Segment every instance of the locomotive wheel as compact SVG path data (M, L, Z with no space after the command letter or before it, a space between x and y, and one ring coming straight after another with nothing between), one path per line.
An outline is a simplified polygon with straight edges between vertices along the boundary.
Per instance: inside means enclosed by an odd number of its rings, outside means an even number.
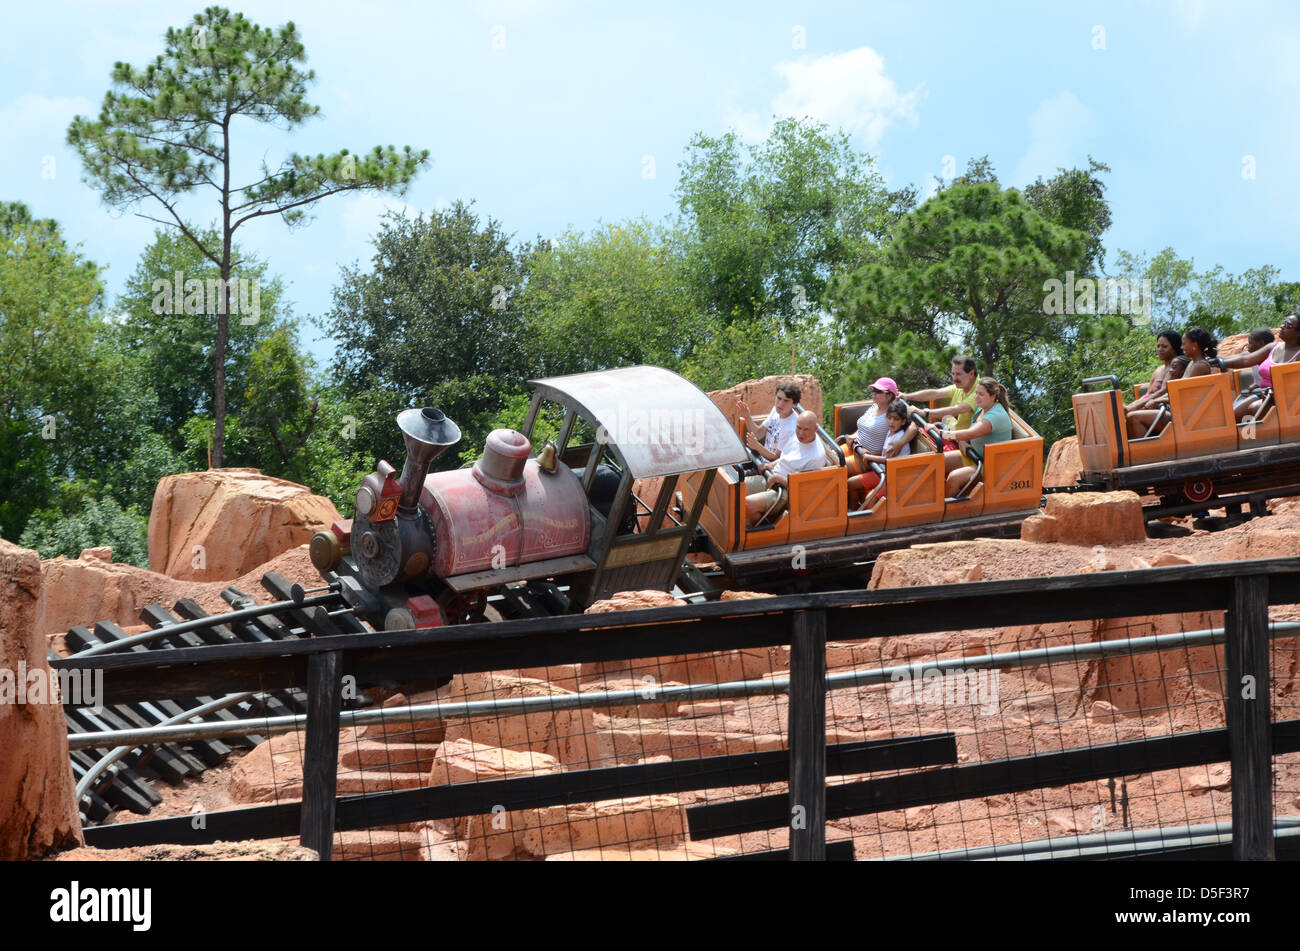
M438 599L447 624L479 623L485 619L485 612L487 605L487 591L480 590L466 593L452 593L447 597Z
M1183 487L1183 494L1190 503L1204 503L1214 495L1215 487L1212 479L1206 478L1190 478L1185 481Z

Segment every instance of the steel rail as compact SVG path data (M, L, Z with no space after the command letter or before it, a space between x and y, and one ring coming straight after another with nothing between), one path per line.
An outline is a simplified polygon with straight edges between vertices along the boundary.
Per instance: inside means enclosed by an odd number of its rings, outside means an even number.
M1182 826L1170 826L1047 838L964 849L954 849L903 856L886 856L882 861L899 861L1002 860L1018 858L1029 860L1045 858L1076 858L1097 855L1114 855L1122 851L1151 851L1156 844L1161 848L1177 848L1202 845L1230 844L1233 826L1229 819L1221 822ZM1279 817L1274 818L1274 835L1278 838L1300 837L1300 817Z
M128 741L125 745L119 745L99 760L85 775L78 784L75 791L75 799L79 803L89 790L92 783L111 765L128 755L141 744ZM230 694L193 708L162 722L159 727L182 723L189 719L215 712L256 696L256 691L237 694ZM117 733L141 731L113 731Z
M170 635L190 632L212 626L245 620L276 611L299 609L340 601L342 597L336 593L305 598L301 602L287 601L250 607L229 612L163 626L118 640L99 644L75 654L68 655L67 659L80 658L105 654Z
M340 711L340 726L360 726L381 723L426 723L504 713L522 713L682 700L704 700L782 694L789 691L789 677L707 684L664 686L648 680L640 689L388 707L376 710ZM913 663L829 675L826 679L827 691L919 678L930 671L1015 668L1062 660L1089 660L1161 651L1174 647L1204 647L1223 642L1224 628L1202 630L1037 649ZM69 750L100 748L121 743L141 743L287 733L305 726L305 714L241 720L69 735ZM1300 633L1300 622L1277 622L1270 624L1270 637Z

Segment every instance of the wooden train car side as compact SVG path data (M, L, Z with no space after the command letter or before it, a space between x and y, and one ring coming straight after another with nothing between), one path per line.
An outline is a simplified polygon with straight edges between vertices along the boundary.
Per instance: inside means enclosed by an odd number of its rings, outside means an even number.
M1109 490L1129 489L1148 497L1148 519L1192 512L1208 507L1238 506L1249 503L1259 511L1266 498L1300 493L1300 364L1282 364L1273 369L1271 394L1259 419L1237 422L1233 409L1240 373L1217 373L1169 382L1169 422L1158 434L1134 439L1128 434L1121 392L1115 389L1075 394L1073 403L1082 469L1080 482L1090 487Z

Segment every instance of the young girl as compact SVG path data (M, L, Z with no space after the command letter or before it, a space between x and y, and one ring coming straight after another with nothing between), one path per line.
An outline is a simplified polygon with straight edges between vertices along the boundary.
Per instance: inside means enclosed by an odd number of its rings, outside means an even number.
M915 427L909 425L907 417L909 405L901 399L896 399L889 403L886 415L887 430L880 455L862 453L865 463L884 463L889 458L902 457L910 454L910 442L915 434ZM872 490L879 484L880 478L874 470L869 469L865 474L852 476L848 481L850 510L860 510L872 496Z

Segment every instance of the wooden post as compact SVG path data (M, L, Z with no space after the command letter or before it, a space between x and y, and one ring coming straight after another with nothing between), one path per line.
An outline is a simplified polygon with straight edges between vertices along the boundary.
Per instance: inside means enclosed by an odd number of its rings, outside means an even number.
M825 857L825 828L826 816L825 681L826 616L824 611L796 611L792 617L792 628L788 733L789 737L790 857L792 861L823 861Z
M1225 652L1226 660L1225 703L1230 746L1232 809L1232 854L1234 860L1274 860L1272 784L1272 738L1271 733L1268 598L1268 578L1257 574L1234 578L1232 603L1225 620Z
M303 770L303 785L300 833L300 844L318 852L321 861L331 860L334 833L337 784L338 737L340 726L342 652L331 651L311 655L308 666L308 705Z

